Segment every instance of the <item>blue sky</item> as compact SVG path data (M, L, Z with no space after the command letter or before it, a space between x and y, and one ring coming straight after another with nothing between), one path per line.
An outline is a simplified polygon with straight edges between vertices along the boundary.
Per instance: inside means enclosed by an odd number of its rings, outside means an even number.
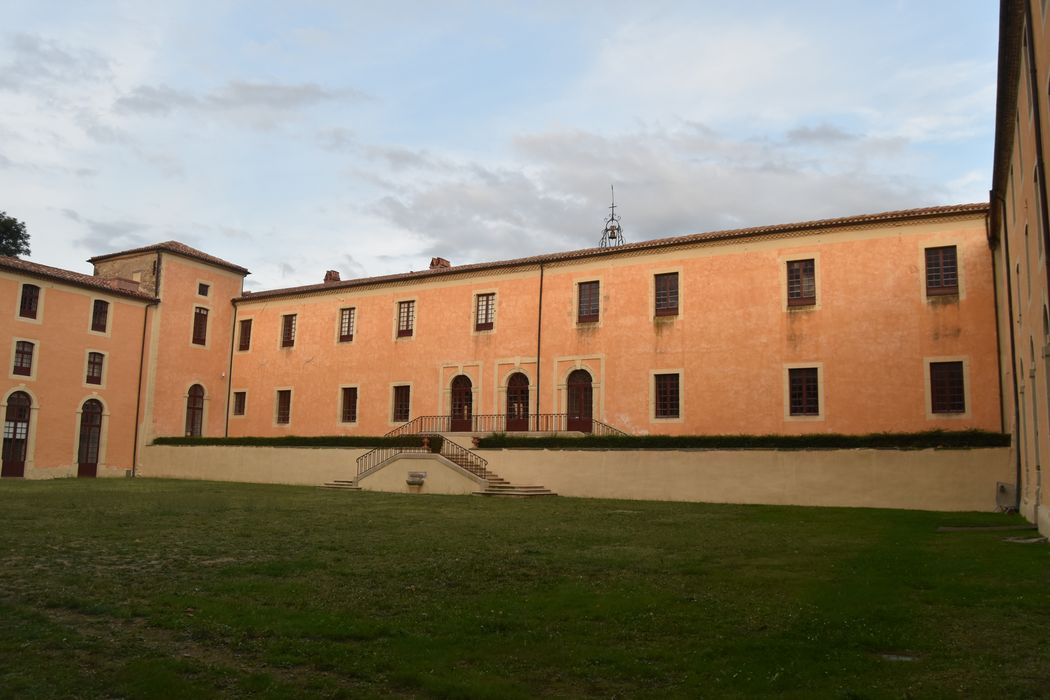
M175 238L250 268L249 289L319 282L328 268L349 277L422 269L435 254L463 263L586 247L597 244L613 183L627 240L986 199L990 179L994 116L997 9L990 2L682 2L378 3L316 2L8 2L0 35L0 209L27 222L38 262L89 272L88 256Z

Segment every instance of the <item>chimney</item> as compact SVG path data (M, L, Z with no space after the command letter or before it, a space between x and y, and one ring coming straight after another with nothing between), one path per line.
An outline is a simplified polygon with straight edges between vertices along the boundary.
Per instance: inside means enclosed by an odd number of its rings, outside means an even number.
M430 262L430 270L439 269L450 268L451 264L449 260L441 257L433 257Z
M335 270L328 270L325 274L323 282L326 284L330 284L332 283L341 281L340 273Z

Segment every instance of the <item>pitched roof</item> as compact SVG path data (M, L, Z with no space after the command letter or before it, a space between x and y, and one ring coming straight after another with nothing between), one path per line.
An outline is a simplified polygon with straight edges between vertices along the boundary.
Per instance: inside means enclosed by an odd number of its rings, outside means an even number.
M18 257L0 256L0 270L4 270L21 273L36 277L87 288L105 291L110 294L132 298L145 301L157 301L154 297L144 292L128 290L119 286L120 282L114 278L107 279L19 259Z
M627 244L612 248L591 248L505 260L431 269L387 275L245 293L236 301L248 301L287 296L297 296L367 286L462 273L595 257L613 256L641 251L702 243L798 233L802 234L830 229L987 213L989 206L986 202L911 209L829 219L691 234Z
M211 255L180 242L172 240L128 250L95 256L87 260L92 264L102 261L125 256L158 251L167 252L194 259L244 275L251 273L245 268Z

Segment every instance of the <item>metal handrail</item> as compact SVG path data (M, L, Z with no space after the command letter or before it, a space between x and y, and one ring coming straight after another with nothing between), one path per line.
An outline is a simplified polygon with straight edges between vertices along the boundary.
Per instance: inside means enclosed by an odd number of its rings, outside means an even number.
M428 453L431 451L429 447L417 446L411 446L407 447L384 447L376 448L364 454L357 459L357 476L359 477L364 473L376 467L380 464L394 456L401 453Z
M475 453L445 438L438 453L456 464L480 477L485 478L487 474L487 467L488 461Z
M572 418L566 413L546 413L515 417L504 414L475 414L467 418L455 419L451 415L420 416L388 432L386 437L430 433L466 432L481 433L522 432L562 432L587 427L591 429L580 431L597 435L629 435L606 423L594 419ZM580 426L574 424L588 421L590 426ZM462 422L469 422L469 426L463 426Z

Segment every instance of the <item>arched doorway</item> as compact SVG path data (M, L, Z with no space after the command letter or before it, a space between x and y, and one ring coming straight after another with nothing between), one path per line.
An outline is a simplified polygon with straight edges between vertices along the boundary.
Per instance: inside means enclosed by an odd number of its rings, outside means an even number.
M528 414L529 410L529 380L523 373L517 372L510 376L507 383L506 398L506 431L527 431L529 422Z
M468 432L473 429L472 412L472 383L468 376L458 375L453 380L451 386L451 424L450 429L455 432Z
M81 413L78 458L78 468L77 477L82 478L95 478L97 473L103 409L102 403L94 399L89 399L83 404Z
M11 394L8 399L5 417L2 451L2 466L0 466L0 476L20 478L24 476L27 453L32 401L27 393L19 391Z
M192 437L200 437L202 434L202 430L204 406L204 389L200 384L194 384L189 390L187 399L185 435Z
M578 369L570 373L567 379L567 396L568 412L567 429L571 431L577 431L589 433L593 430L592 420L593 416L593 393L591 376L586 370Z

